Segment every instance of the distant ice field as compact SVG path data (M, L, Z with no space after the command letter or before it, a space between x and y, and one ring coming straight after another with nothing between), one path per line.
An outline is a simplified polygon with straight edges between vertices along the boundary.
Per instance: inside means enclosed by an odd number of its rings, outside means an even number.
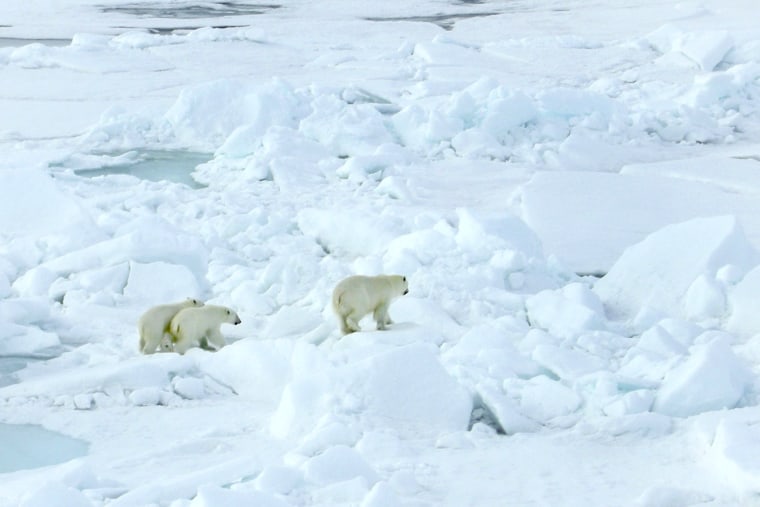
M595 4L550 0L381 2L40 0L8 3L0 11L0 506L465 506L535 505L664 507L755 505L760 497L758 447L760 235L760 34L751 0L657 3L629 0ZM227 345L215 352L139 354L137 320L148 308L190 297L234 309L242 323L220 326ZM406 275L410 292L390 303L391 328L379 332L370 314L361 321L362 331L342 336L330 302L334 285L351 274Z

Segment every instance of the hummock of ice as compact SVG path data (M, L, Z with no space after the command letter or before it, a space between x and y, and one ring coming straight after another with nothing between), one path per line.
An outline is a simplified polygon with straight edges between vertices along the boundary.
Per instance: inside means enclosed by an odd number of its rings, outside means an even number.
M173 507L344 505L367 507L480 504L550 504L731 505L757 496L760 465L757 362L760 220L757 138L759 72L757 29L736 4L631 6L631 20L616 7L569 2L569 12L534 8L470 17L478 2L451 3L452 18L415 16L433 4L353 4L326 16L307 3L280 9L270 17L240 16L240 27L191 29L181 20L161 20L180 29L168 34L134 5L111 8L85 0L69 0L75 19L55 8L62 21L35 26L22 2L7 9L14 26L0 25L0 107L0 358L30 363L17 372L0 371L0 412L4 422L36 422L90 442L89 455L67 463L0 476L0 505L165 505ZM222 350L141 356L134 323L148 306L191 296L236 308L244 322L222 328L228 343ZM329 303L332 287L346 275L400 272L410 279L410 292L389 307L395 324L381 333L367 317L360 332L341 337ZM203 151L211 159L191 170L204 189L116 174L87 180L73 171L116 164L153 149ZM43 30L71 39L70 44L25 43L13 37ZM107 15L100 34L75 34L97 13ZM544 31L568 15L574 19L560 35ZM115 34L128 18L137 30Z
M714 280L720 269L731 266L744 273L757 263L758 254L746 239L735 217L726 216L695 220L665 227L637 244L628 248L605 276L595 284L594 290L604 303L609 315L614 318L626 317L631 318L646 309L675 317L694 317L688 312L697 304L693 301L701 296L696 291L711 291L710 279Z

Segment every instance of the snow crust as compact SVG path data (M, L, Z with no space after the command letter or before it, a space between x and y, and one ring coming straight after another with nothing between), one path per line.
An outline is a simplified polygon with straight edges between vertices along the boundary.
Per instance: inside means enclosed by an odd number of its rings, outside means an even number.
M59 464L1 453L0 505L217 507L231 505L289 506L566 505L750 505L758 496L759 377L760 203L760 35L751 1L616 5L479 3L288 3L272 6L224 2L123 3L116 0L45 0L5 6L0 40L0 314L0 429L35 424L85 443L72 457L64 443L24 436L36 455L60 456ZM144 356L138 354L136 320L150 306L188 297L235 308L243 323L222 328L228 344L220 350ZM391 329L341 335L329 303L333 286L348 274L404 273L411 291L390 305ZM208 154L207 161L186 168L198 186L119 173L87 178L86 171L128 165L157 153L169 158L189 152Z

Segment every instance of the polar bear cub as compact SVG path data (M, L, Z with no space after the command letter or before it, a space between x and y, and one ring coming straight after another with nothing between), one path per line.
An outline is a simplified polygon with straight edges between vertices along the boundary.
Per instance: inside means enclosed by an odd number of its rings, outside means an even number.
M372 313L378 330L383 330L392 323L388 313L388 308L392 300L408 293L408 283L406 277L401 275L388 275L368 276L356 275L346 278L337 284L332 294L332 306L339 319L342 332L346 334L361 330L359 322L365 315Z
M154 306L143 313L138 322L139 340L139 348L141 353L146 354L153 354L159 346L161 351L171 351L171 338L168 332L171 319L181 310L186 308L203 306L203 302L196 299L189 298L181 302Z
M183 354L192 347L201 347L219 350L226 344L220 329L221 324L226 323L237 325L241 323L239 316L231 309L224 306L206 305L201 307L188 307L178 312L172 319L170 325L170 331L174 345L174 351Z

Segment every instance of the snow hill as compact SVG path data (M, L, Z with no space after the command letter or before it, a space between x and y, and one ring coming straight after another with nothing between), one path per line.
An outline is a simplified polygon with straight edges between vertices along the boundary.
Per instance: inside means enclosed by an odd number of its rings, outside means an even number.
M751 0L685 2L663 5L637 0L595 3L555 0L466 2L284 2L267 6L242 2L43 0L2 6L0 39L0 506L362 506L747 506L760 504L760 140L760 32ZM243 324L221 328L229 344L216 353L194 348L186 354L138 354L136 321L148 307L190 297L235 308ZM409 278L410 292L389 308L395 325L377 332L368 317L361 332L342 337L329 303L333 286L349 274L400 273Z

